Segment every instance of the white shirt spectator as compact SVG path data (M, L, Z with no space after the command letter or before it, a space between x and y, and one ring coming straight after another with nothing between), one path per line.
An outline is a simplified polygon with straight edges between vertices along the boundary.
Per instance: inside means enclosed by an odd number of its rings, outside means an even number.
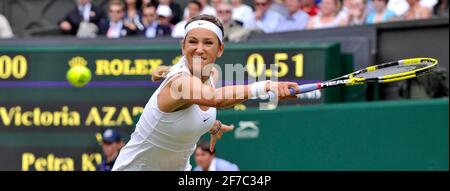
M283 16L277 12L269 9L263 14L262 19L258 21L253 17L252 21L253 23L249 25L249 28L260 30L261 30L265 33L273 33L278 32L278 28L281 22L285 21L284 20Z
M203 14L215 16L217 15L217 13L214 7L207 5L202 9L202 10L200 14ZM189 15L189 11L187 7L184 10L184 18L186 19L190 19L186 17L190 16Z
M388 5L387 3L387 8L392 11L398 16L400 16L404 14L408 11L409 7L409 5L406 0L389 0ZM438 3L438 0L421 0L420 3L423 6L428 8L432 10L434 6Z
M217 159L213 158L210 165L208 169L208 171L217 171L216 166L216 160Z
M0 14L0 38L9 38L13 37L13 33L10 25L8 21L4 16Z
M184 37L185 25L187 24L187 20L182 20L184 21L181 21L175 25L172 31L171 37L172 36L174 38L182 38Z
M434 7L438 2L438 0L421 0L420 3L421 5L428 8L432 10Z
M211 6L207 5L202 9L202 10L201 14L205 14L215 16L217 15L216 9Z
M83 21L88 22L89 22L90 15L91 9L91 5L92 4L88 3L83 6L84 5L80 5L79 4L78 9L83 18Z
M284 17L288 15L289 13L289 12L286 6L282 3L281 3L276 2L272 3L272 5L270 5L269 9L273 11L277 12L283 16Z
M348 19L349 17L349 9L345 7L343 7L338 13L337 17L339 17L341 19Z
M299 10L292 15L288 15L283 22L280 23L278 27L278 32L282 32L291 31L301 30L305 29L308 23L309 16L303 11Z
M119 38L121 36L121 32L123 27L123 23L124 22L120 21L115 23L114 22L110 22L109 28L107 32L107 37L110 38Z
M158 22L154 22L147 27L145 33L146 31L145 36L148 38L152 38L156 37L158 25Z
M242 4L238 7L234 7L232 11L232 19L238 21L242 22L244 28L247 28L250 23L252 18L254 18L254 16L253 11L251 7L245 4Z
M220 158L214 157L211 162L208 168L208 171L239 171L239 167L237 165L225 160ZM194 171L204 171L201 166L196 166L194 169Z
M313 29L333 28L341 26L340 25L340 22L341 24L343 18L338 16L335 17L332 21L327 23L323 23L321 20L321 16L319 15L313 16L315 17L310 18L313 23Z

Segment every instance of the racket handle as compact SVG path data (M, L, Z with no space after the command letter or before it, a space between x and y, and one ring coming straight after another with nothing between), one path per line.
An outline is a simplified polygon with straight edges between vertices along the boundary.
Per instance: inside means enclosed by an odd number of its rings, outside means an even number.
M316 90L321 89L321 84L319 83L310 83L312 84L308 84L300 85L298 86L299 90L300 90L298 94L306 93L312 91ZM276 96L274 92L270 91L268 92L269 98L270 101L275 100ZM295 90L291 88L289 89L292 96L298 95L297 94Z
M301 94L316 90L321 89L321 83L313 83L309 84L299 85L299 90L300 90L298 94ZM294 89L290 89L291 95L296 95L296 93Z

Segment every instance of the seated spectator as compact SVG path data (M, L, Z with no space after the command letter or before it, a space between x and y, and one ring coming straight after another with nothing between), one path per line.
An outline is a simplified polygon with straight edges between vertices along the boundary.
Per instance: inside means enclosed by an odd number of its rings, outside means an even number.
M389 0L387 6L388 9L396 13L396 16L401 16L405 14L409 9L410 6L407 0ZM437 4L438 0L420 0L420 4L424 7L426 7L431 10L433 9L433 6Z
M172 25L176 25L177 23L181 21L182 17L182 10L179 4L174 2L172 1L174 0L152 0L151 3L157 6L162 5L168 5L170 8L172 12L172 17L170 22Z
M349 20L349 19L350 5L352 0L341 0L341 2L338 2L339 4L340 9L338 8L339 11L338 16L339 17L343 19L345 19Z
M132 25L128 25L123 21L125 13L124 14L125 7L124 3L121 1L111 1L108 7L108 10L109 20L100 24L100 34L102 35L106 35L106 37L111 38L118 38L128 36L136 35L138 30L137 30L136 26Z
M124 22L128 24L126 25L133 25L139 30L144 30L144 27L142 23L142 0L126 0L125 8L126 12L125 10Z
M288 14L288 10L284 3L282 3L286 0L268 0L269 4L269 9L273 11L277 12L283 16L284 17L286 17Z
M13 33L10 25L8 21L4 16L0 14L0 39L5 38L11 38L13 37Z
M208 0L197 0L201 3L202 7L200 14L203 14L216 16L217 14L215 8L211 6L208 4ZM190 12L189 14L189 10L187 6L184 10L184 17L186 20L188 16L189 18Z
M338 18L339 0L322 0L320 4L321 13L310 19L309 20L307 27L309 29L313 29L330 28L334 27L345 26L347 25L347 21L345 18L339 17Z
M104 158L100 165L98 166L97 167L97 171L111 171L114 165L116 159L121 149L124 145L120 135L116 130L112 129L108 129L103 132L102 137L102 147Z
M232 19L240 22L243 23L244 28L248 28L248 27L251 23L251 19L254 18L253 9L249 6L245 4L242 3L242 0L231 0L231 5L233 8Z
M396 16L394 12L387 9L387 4L388 0L372 0L374 9L374 11L369 13L366 20L366 23L371 24L386 22L392 19Z
M285 21L284 20L283 16L277 12L269 9L270 4L270 0L254 0L255 10L254 15L253 24L251 24L252 28L255 30L263 31L265 33L272 33L277 32L279 26L281 22Z
M148 38L154 38L160 36L166 36L171 34L171 28L168 26L164 26L159 24L156 11L157 10L156 6L151 4L147 4L143 9L143 20L144 30L140 30L138 34L143 35Z
M365 23L367 15L366 7L367 3L366 0L350 0L349 6L348 17L348 24L351 25L361 25Z
M431 18L432 14L431 9L421 5L419 1L420 0L407 0L408 4L409 4L409 8L406 13L401 17L406 20L407 20L426 19Z
M247 39L251 32L250 30L247 30L243 28L243 24L240 22L232 19L232 6L226 3L222 3L216 6L216 7L218 18L222 21L224 29L224 41L239 42Z
M237 165L225 160L220 158L215 155L216 150L212 151L210 149L210 145L208 141L201 141L197 146L196 150L194 155L196 164L197 165L194 169L194 171L239 171L239 169Z
M104 13L100 8L92 4L90 0L77 0L77 7L70 11L58 24L60 29L64 34L68 34L75 35L77 34L80 27L81 23L91 23L95 25L98 29L100 22L104 22L105 18ZM98 31L94 33L97 34Z
M216 16L216 11L214 7L210 6L208 2L210 1L208 0L199 0L199 1L202 5L202 10L200 14L203 14ZM185 14L183 15L189 15L189 13ZM189 12L188 8L187 11Z
M435 7L434 6L438 4L439 0L419 0L420 4L425 7L431 10Z
M371 0L366 0L366 9L367 13L375 12L374 6L373 5L373 1Z
M439 0L437 4L435 6L433 10L433 14L439 17L449 17L449 7L448 0Z
M317 15L320 11L320 10L315 1L316 0L301 0L301 3L300 8L310 16L312 17Z
M174 38L182 38L184 37L185 25L186 25L189 18L199 15L202 9L202 6L200 2L196 0L192 0L188 3L187 8L189 10L189 14L188 17L176 24L172 31L172 32L171 36Z
M397 15L395 16L400 16L404 14L408 10L409 6L406 0L389 0L387 5L387 9L391 10Z
M170 22L172 18L172 12L169 6L167 5L160 4L157 8L156 12L158 17L159 25L164 27L165 28L169 28L170 30L170 31L165 31L171 33L171 30L173 27L173 26Z
M287 7L289 12L288 15L285 19L285 21L280 24L279 28L279 32L288 31L302 30L306 28L308 22L309 16L305 12L300 9L300 0L285 0L286 7Z
M225 0L211 0L211 6L217 11L218 10L218 6L224 2L222 1L227 1Z
M157 4L153 1L155 0L142 0L142 9L146 7L144 6L148 6L146 5L150 4L156 5Z

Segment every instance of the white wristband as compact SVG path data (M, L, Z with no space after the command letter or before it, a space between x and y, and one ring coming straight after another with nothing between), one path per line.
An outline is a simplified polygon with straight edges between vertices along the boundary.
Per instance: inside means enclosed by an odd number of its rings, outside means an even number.
M252 99L264 97L267 97L268 93L266 89L266 83L270 82L270 80L266 80L268 81L262 81L251 84L250 89L250 98Z

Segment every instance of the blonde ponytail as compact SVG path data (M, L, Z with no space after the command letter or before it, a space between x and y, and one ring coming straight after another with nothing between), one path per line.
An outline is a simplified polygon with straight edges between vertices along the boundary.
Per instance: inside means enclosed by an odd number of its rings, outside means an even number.
M168 73L169 73L170 69L170 67L168 66L159 66L159 67L153 70L152 75L152 81L156 82L160 81L165 78Z

